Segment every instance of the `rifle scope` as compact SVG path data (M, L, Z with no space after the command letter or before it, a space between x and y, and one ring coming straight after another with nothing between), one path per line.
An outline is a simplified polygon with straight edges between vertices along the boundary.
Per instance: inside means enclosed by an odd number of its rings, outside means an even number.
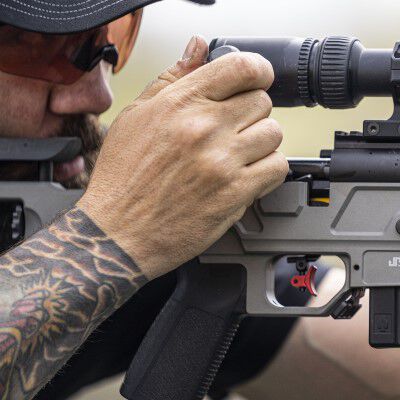
M395 50L389 49L367 49L355 38L334 36L325 38L321 41L310 38L305 39L297 38L220 38L213 40L210 46L210 52L214 51L214 59L226 52L238 50L242 51L259 53L271 62L275 73L275 81L272 87L268 92L275 106L284 107L304 106L311 107L319 104L325 108L340 109L355 107L365 96L393 96L393 70L400 69L397 64L400 60L399 44L396 44ZM392 59L397 65L392 65Z

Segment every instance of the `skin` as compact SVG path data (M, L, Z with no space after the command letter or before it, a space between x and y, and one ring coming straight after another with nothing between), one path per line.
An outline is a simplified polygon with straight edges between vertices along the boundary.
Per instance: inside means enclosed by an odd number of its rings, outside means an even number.
M113 95L109 83L111 72L110 65L102 62L91 72L85 75L75 83L67 86L57 85L47 82L6 74L0 71L0 91L2 95L0 101L0 136L15 137L24 137L43 138L55 136L62 128L66 117L73 115L92 115L96 118L112 105ZM64 182L82 172L85 167L81 156L70 163L56 166L55 177L59 182Z
M92 330L118 308L147 281L138 266L79 209L73 209L50 227L44 230L0 258L1 291L0 356L0 389L1 399L30 399L57 372L88 336Z
M109 316L149 280L167 273L205 250L242 216L246 208L257 198L271 191L283 182L288 170L286 159L276 151L282 140L282 133L277 123L269 117L273 105L265 91L273 83L273 73L270 63L255 54L232 54L204 66L208 44L197 36L189 44L182 59L147 87L143 94L124 110L112 125L99 155L88 189L75 208L51 225L0 258L0 399L30 399L56 373L99 323ZM59 131L65 117L75 114L99 114L111 106L112 96L108 83L109 68L103 64L71 86L55 85L0 73L0 90L4 95L0 99L0 134L10 136L50 137ZM83 170L76 159L72 164L59 166L58 180L65 181Z
M111 68L109 64L101 63L91 72L86 74L74 84L65 86L37 80L6 74L0 71L0 88L2 95L0 101L0 135L16 137L52 137L61 127L65 116L75 114L94 114L98 115L106 111L112 104L113 96L109 84Z

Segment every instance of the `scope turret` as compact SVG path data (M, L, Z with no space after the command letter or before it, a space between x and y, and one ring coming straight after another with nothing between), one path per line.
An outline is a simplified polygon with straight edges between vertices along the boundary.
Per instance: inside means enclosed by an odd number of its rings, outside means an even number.
M393 93L393 60L400 63L400 52L397 44L395 49L366 49L357 38L338 36L332 36L322 40L294 38L222 38L214 39L210 46L210 52L227 49L258 53L270 61L273 66L275 74L275 81L269 92L275 106L284 107L304 106L311 107L319 104L326 108L340 109L355 107L365 96L386 96L391 97Z

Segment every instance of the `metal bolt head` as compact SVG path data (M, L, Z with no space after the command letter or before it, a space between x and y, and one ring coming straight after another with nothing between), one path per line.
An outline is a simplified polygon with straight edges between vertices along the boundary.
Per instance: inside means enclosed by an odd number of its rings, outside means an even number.
M379 134L380 128L378 123L376 122L372 122L368 124L367 129L369 135L373 136Z

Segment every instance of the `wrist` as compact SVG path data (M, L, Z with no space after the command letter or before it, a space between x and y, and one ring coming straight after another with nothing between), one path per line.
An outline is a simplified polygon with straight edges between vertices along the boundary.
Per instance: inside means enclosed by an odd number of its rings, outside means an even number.
M111 282L121 302L123 302L142 286L147 283L148 280L133 258L120 247L85 211L77 206L68 212L48 228L50 235L55 239L63 243L63 251L73 262L73 266L83 269L82 273L93 276L93 278L103 276L99 283L102 281L107 284Z
M102 198L101 207L99 202L91 193L87 192L76 204L76 208L82 211L94 225L118 247L120 252L124 254L131 260L134 265L138 267L146 278L150 280L162 274L156 272L157 266L161 261L153 249L147 249L138 239L140 235L132 235L132 226L135 224L139 228L136 230L140 232L140 218L136 218L134 223L131 216L128 222L128 218L124 217L123 211L119 209L116 200L110 201L108 205ZM123 227L129 222L129 229Z

